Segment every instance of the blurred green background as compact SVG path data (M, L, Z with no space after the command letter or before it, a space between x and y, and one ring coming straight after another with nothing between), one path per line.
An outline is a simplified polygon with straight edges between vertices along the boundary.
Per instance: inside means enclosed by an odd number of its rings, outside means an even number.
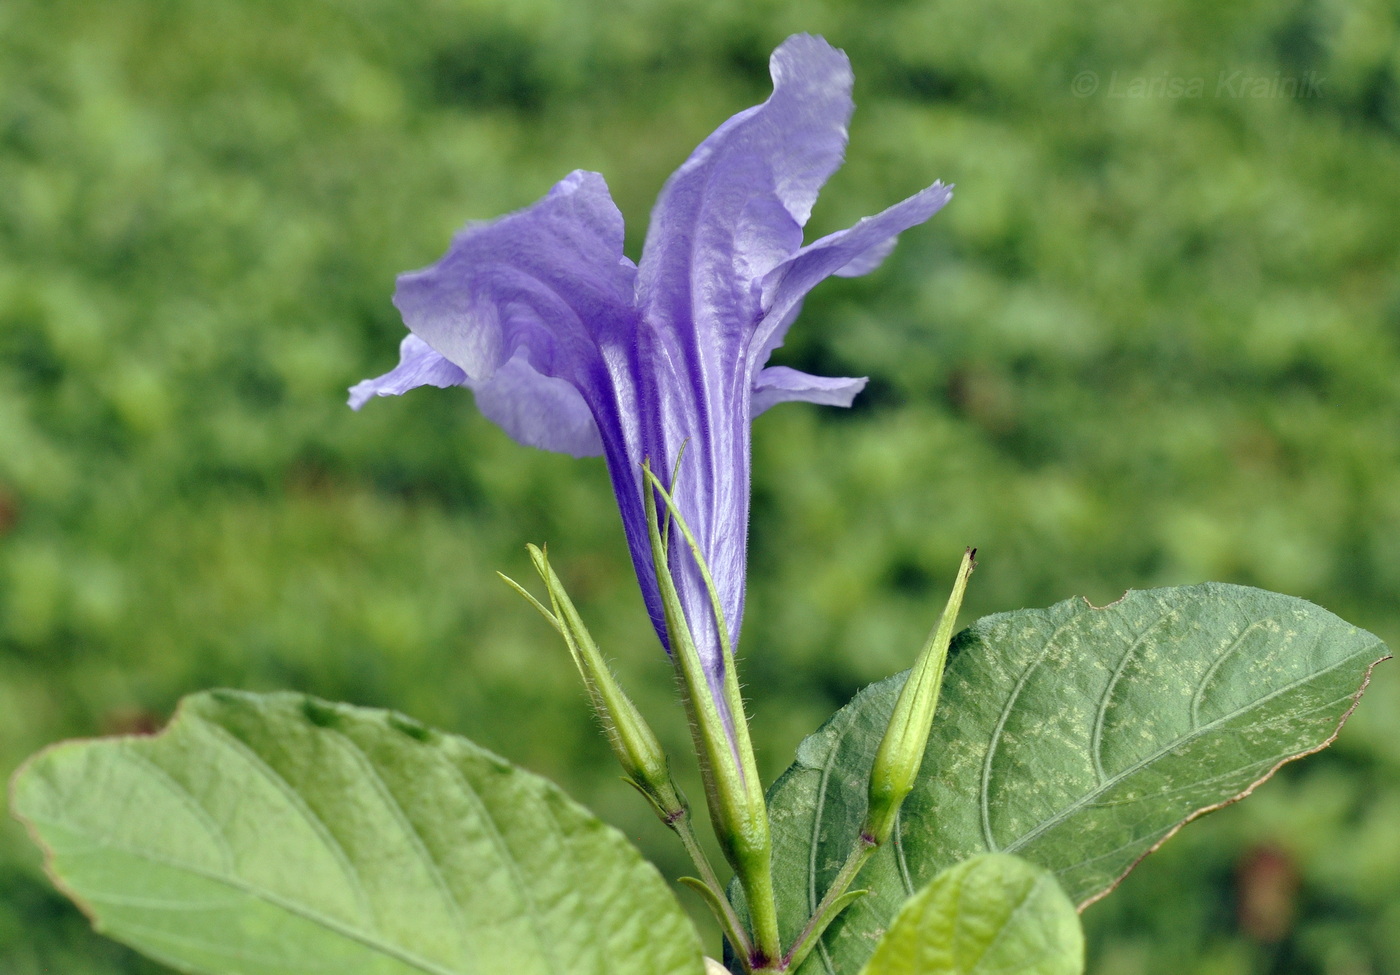
M789 32L818 31L851 54L858 81L849 161L818 204L809 240L943 178L958 197L873 276L820 287L777 361L872 382L851 412L784 405L756 423L749 609L741 648L762 766L770 778L787 765L796 742L863 684L903 668L934 619L964 544L982 552L964 619L1082 594L1101 604L1126 589L1223 579L1305 596L1395 643L1400 637L1400 6L1393 0L1175 0L1143 5L735 0L455 2L444 0L0 0L0 775L48 741L158 725L181 695L206 687L283 688L408 712L550 776L632 836L672 877L683 868L671 839L614 773L561 646L493 571L529 577L523 544L546 541L598 637L676 754L688 751L668 672L640 606L602 464L521 449L476 414L467 392L425 390L349 412L344 388L393 365L402 328L389 301L395 273L436 260L456 227L530 203L574 167L605 172L639 250L649 205L666 176L716 124L767 95L766 55ZM1388 666L1334 749L1286 769L1253 798L1188 828L1088 915L1092 973L1400 973L1400 667ZM8 818L0 826L0 974L149 974L160 969L97 935L39 873L37 853Z

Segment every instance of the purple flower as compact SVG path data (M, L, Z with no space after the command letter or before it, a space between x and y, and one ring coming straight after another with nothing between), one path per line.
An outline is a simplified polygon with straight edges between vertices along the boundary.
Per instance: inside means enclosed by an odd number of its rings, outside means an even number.
M771 55L772 97L732 117L702 143L662 189L638 265L623 255L624 224L601 175L577 170L555 186L544 199L520 212L461 231L439 263L399 277L394 301L411 333L402 341L398 368L351 389L351 406L423 385L470 387L482 412L522 444L583 456L604 454L645 602L664 644L665 626L644 517L642 461L666 480L685 445L674 493L709 565L734 645L742 619L749 496L750 423L757 414L787 399L847 407L866 380L818 377L767 363L814 286L830 275L855 276L874 269L892 249L897 234L926 220L951 198L941 182L870 218L804 246L802 231L821 186L842 162L851 111L852 74L846 56L819 37L797 34ZM725 664L706 588L686 545L671 545L671 571L718 702Z

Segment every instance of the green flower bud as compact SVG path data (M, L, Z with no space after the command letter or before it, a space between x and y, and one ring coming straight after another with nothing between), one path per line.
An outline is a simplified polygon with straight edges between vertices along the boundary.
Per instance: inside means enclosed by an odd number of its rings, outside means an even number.
M872 767L866 820L862 832L862 842L873 847L881 845L889 839L899 809L912 788L921 766L938 701L948 649L969 578L975 566L975 549L969 549L965 554L946 608L922 650L901 691Z
M535 567L546 586L551 604L548 608L512 579L501 574L501 578L525 598L563 636L613 750L629 781L650 803L663 823L677 834L703 877L680 879L703 895L732 945L749 957L753 954L752 944L694 834L688 803L669 773L669 762L654 733L614 677L543 550L533 545L527 547ZM765 813L762 832L764 856L767 860L767 822Z
M614 753L630 783L651 803L664 824L672 825L687 812L688 806L672 780L668 760L656 736L634 704L623 690L606 662L559 578L550 565L545 551L531 544L528 550L535 567L545 584L552 609L547 609L519 585L502 574L503 579L525 597L551 623L564 639Z

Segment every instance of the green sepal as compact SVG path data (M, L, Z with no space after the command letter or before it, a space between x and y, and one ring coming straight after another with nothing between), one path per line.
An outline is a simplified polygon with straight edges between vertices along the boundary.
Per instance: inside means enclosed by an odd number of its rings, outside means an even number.
M666 534L673 521L686 540L706 588L721 649L723 675L722 686L718 690L724 713L732 727L726 730L741 775L755 792L762 792L753 784L758 782L758 773L749 738L745 710L738 683L732 648L720 598L699 545L684 519L673 497L650 470L649 466L644 465L644 475L667 509ZM674 580L670 576L668 542L663 535L659 551L663 556L658 566L658 577L664 574L671 591L675 592ZM686 633L688 647L694 648L677 593L674 610ZM654 508L654 499L648 497L647 502ZM658 551L654 544L653 554L655 560Z
M722 888L692 829L689 803L670 775L669 762L654 733L618 683L558 577L550 565L546 551L533 545L527 547L534 565L549 591L552 612L515 582L503 576L508 583L523 595L563 636L612 747L626 774L621 778L645 798L663 824L677 834L713 896L708 900L717 912L732 944L751 955L752 945L731 906L723 898Z
M515 580L501 572L497 571L498 577L525 599L561 636L565 636L563 626L558 618L526 589Z

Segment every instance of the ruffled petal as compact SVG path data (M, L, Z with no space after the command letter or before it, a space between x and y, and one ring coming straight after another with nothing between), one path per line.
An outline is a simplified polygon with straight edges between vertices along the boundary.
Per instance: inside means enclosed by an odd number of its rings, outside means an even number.
M400 343L400 364L385 375L360 382L349 390L349 405L357 411L370 399L376 396L400 395L411 389L426 385L444 388L466 384L466 374L461 369L445 359L415 335L409 334Z
M794 311L809 292L825 278L838 274L850 276L872 270L891 250L898 234L927 220L951 199L952 187L937 183L878 214L864 218L848 229L830 234L801 249L793 258L770 273L763 284L764 322L756 334L755 351L764 356L778 345L794 317Z
M521 211L489 223L473 226L456 236L444 257L431 267L399 276L394 301L411 331L466 374L474 384L486 382L508 361L520 354L539 375L568 381L596 411L602 394L599 369L606 347L629 344L636 331L633 299L636 268L622 255L623 221L600 175L577 171L556 185L543 200Z
M351 390L352 406L421 385L462 385L474 389L481 411L522 443L580 455L603 452L611 476L641 588L663 643L666 635L643 515L642 461L666 474L685 448L674 494L713 574L730 640L736 642L743 612L749 489L750 425L754 414L788 399L848 406L865 380L816 377L784 367L764 367L814 286L826 276L866 274L890 252L898 233L930 217L950 195L940 184L873 217L803 248L802 233L819 190L842 161L852 107L850 67L845 55L820 38L798 34L780 45L769 62L775 90L768 100L731 118L705 140L668 181L655 208L639 268L623 256L623 221L598 174L574 172L531 208L461 232L437 265L401 276L394 300L410 330L397 369ZM705 587L687 546L671 545L670 560L682 603L720 704L725 660Z
M878 268L894 249L897 242L896 236L891 238L859 255L837 270L833 274L840 277L858 277L869 273Z
M856 396L869 381L865 378L842 378L820 377L783 366L772 366L761 369L755 383L753 397L753 412L755 417L780 402L803 401L823 405L849 407Z
M681 329L697 309L702 313L696 326L721 325L727 330L753 325L744 312L751 301L750 285L794 254L802 245L802 232L821 187L842 162L852 110L852 75L847 57L821 38L799 34L782 43L769 60L775 91L765 103L735 115L706 139L668 181L654 207L640 267L639 291L644 310ZM704 321L717 313L730 319L723 322Z
M571 455L579 457L600 455L603 451L597 424L581 394L566 381L540 375L519 354L508 361L484 381L472 381L462 369L442 357L412 332L400 344L400 365L381 377L365 380L350 389L349 405L358 411L372 397L398 395L420 386L429 385L441 388L460 386L472 389L479 410L520 444Z

